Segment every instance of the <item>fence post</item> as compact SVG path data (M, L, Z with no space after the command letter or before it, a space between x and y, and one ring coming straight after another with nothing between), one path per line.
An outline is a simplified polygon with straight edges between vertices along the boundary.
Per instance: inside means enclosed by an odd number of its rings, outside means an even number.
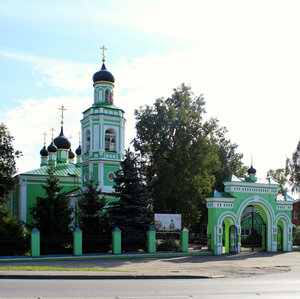
M81 229L77 227L73 233L73 254L76 255L82 255L82 231Z
M121 252L121 230L117 227L115 227L112 231L112 250L113 254L120 254Z
M31 233L31 255L32 257L36 257L40 256L40 232L37 228L33 228L33 229Z
M181 251L183 252L187 252L188 250L188 231L189 233L188 229L184 228L183 227L181 234Z
M155 253L156 251L156 234L155 229L151 226L147 232L147 248L149 253Z

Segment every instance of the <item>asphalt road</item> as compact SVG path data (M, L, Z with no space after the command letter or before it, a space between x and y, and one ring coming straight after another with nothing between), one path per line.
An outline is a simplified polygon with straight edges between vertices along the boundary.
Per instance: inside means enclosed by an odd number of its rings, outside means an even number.
M165 299L206 298L210 299L215 298L276 298L300 298L300 277L293 277L288 273L277 273L275 274L246 278L226 278L204 279L134 279L126 280L122 279L114 280L53 280L9 279L4 279L0 280L0 298L41 298L45 299L56 298L62 298L66 299L75 298L81 298L124 299L130 298L149 299L160 298Z

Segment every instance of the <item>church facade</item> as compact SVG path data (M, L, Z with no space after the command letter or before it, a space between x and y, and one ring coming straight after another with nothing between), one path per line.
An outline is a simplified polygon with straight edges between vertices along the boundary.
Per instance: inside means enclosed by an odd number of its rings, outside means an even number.
M108 201L115 200L111 195L114 183L114 173L120 168L120 163L124 158L124 142L125 124L124 111L114 105L114 77L106 68L104 54L102 68L93 75L94 99L92 106L83 112L83 118L81 121L81 138L79 145L74 154L71 148L71 143L64 134L63 119L64 107L59 108L62 112L61 129L59 136L53 139L53 128L52 131L52 139L50 144L47 148L45 139L44 146L40 152L41 158L40 168L25 172L18 175L19 182L15 191L11 196L10 205L11 213L25 223L32 223L32 218L30 214L30 209L36 202L36 197L43 197L45 192L42 186L47 182L49 167L53 167L55 176L59 179L59 185L63 188L61 192L65 192L71 195L71 203L75 205L81 193L81 188L85 187L91 179L105 195Z

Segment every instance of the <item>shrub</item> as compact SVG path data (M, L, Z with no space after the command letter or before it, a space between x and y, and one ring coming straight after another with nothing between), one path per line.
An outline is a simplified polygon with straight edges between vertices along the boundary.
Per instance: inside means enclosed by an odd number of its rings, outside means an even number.
M180 240L177 240L173 238L167 238L169 239L162 240L157 246L157 250L160 251L180 251Z

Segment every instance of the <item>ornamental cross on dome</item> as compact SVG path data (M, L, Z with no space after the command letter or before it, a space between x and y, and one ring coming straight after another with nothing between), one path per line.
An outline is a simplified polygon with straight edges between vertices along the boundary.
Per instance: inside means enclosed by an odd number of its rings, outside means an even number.
M52 140L53 142L54 134L55 129L53 128L50 129L52 137Z
M67 110L67 108L66 110L64 106L61 106L61 108L57 108L62 111L61 116L61 126L63 126L63 121L64 117L63 112Z
M46 136L48 135L45 131L42 135L44 136L44 146L46 146Z
M102 61L104 64L105 60L105 55L104 51L108 49L107 48L106 49L104 45L100 48L102 51L102 57L103 55Z
M79 143L81 147L81 131L78 132L79 138Z

